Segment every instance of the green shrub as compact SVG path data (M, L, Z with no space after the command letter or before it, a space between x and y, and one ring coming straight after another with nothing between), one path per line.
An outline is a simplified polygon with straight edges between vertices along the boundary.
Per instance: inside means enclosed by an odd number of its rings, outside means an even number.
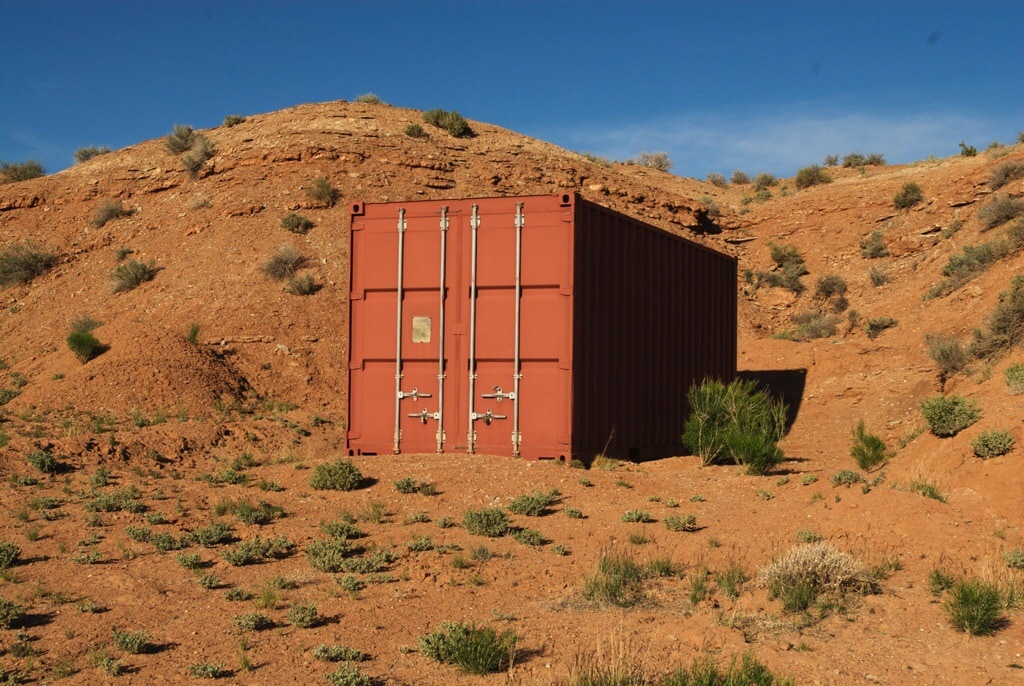
M476 510L466 510L463 515L463 527L469 534L491 537L501 537L508 533L510 522L508 515L499 508L483 508Z
M130 291L145 282L151 281L155 276L157 271L154 262L143 263L133 259L118 265L110 275L113 282L113 292L119 292Z
M595 572L584 581L583 595L585 599L603 604L609 604L618 607L632 607L643 601L644 597L643 583L645 576L643 569L630 554L614 550L607 550L601 552Z
M212 158L215 153L215 148L212 142L202 135L197 133L194 138L194 142L188 152L182 156L181 160L183 168L185 169L191 178L196 178L205 163L208 159Z
M334 188L331 184L329 177L317 177L306 189L306 195L311 200L322 204L327 207L333 207L341 195L340 191Z
M1013 160L1001 164L997 166L990 171L988 184L991 190L997 190L1011 181L1024 178L1024 161L1020 160Z
M875 259L887 256L889 255L889 251L884 242L884 233L880 230L876 230L871 233L860 240L859 245L861 249L861 257L868 259Z
M307 262L306 258L290 245L279 245L275 252L262 267L263 272L275 280L281 280L294 277L299 269Z
M545 540L543 535L539 530L527 528L519 528L512 531L512 538L523 545L534 546L539 546L544 544Z
M897 321L890 317L878 317L874 318L869 318L865 327L865 332L869 339L875 339L883 331L897 325Z
M314 224L311 220L296 213L292 212L284 216L281 221L281 227L291 232L299 234L306 234L313 228Z
M91 159L111 152L110 148L105 146L91 146L79 149L74 153L73 157L76 163L82 163Z
M373 93L366 93L358 96L354 98L353 102L357 103L366 104L384 104L382 100L378 96Z
M799 169L795 177L794 182L795 187L799 190L807 188L814 185L830 183L832 179L828 173L818 165L810 165L810 166Z
M514 659L518 638L514 631L508 630L499 633L490 627L478 627L464 623L444 622L438 630L420 637L418 641L419 651L426 657L441 663L457 665L463 672L480 675L498 672L507 667Z
M247 613L242 615L234 616L233 621L234 625L242 632L260 631L275 627L274 622L268 617L260 613Z
M191 149L196 140L198 135L191 126L175 124L171 133L165 137L165 148L170 154L177 155L184 153Z
M873 267L868 270L868 274L869 280L873 287L880 287L889 281L889 277L885 269Z
M455 111L446 111L442 109L434 109L424 113L423 118L426 123L444 130L454 137L468 137L474 135L467 120Z
M349 459L338 459L330 463L321 464L314 468L310 478L310 486L317 490L334 490L349 491L354 490L361 485L363 478L359 469Z
M428 135L421 125L417 123L411 123L405 127L404 132L407 136L414 138L427 138Z
M774 175L767 172L760 172L753 178L753 186L755 191L760 191L767 190L771 187L777 185L778 181Z
M1012 450L1015 444L1015 439L1008 431L1002 430L983 430L971 443L972 448L975 455L983 459L1004 455Z
M629 510L623 514L621 518L623 522L632 523L646 523L654 521L653 517L647 512L639 510Z
M961 156L970 157L976 156L978 152L976 147L966 145L964 141L961 141L959 144Z
M1002 612L1003 606L999 589L996 585L978 579L962 580L955 582L943 607L947 614L950 624L956 629L974 636L990 635L1003 626L1005 622Z
M327 682L332 686L373 686L378 682L363 673L357 666L346 663L327 675L326 676Z
M150 651L152 647L151 642L152 637L148 632L142 631L120 631L115 628L113 631L113 639L114 643L119 649L132 654L142 654Z
M1018 548L1016 549L1004 551L1004 561L1007 567L1013 569L1024 569L1024 548Z
M831 483L835 486L850 486L863 481L863 477L855 472L848 470L838 470L831 478Z
M297 603L290 608L288 614L288 619L291 624L300 628L311 628L316 626L322 621L320 616L313 601L306 603Z
M827 338L835 334L839 322L838 318L816 309L809 309L792 314L790 320L795 325L794 329L779 333L777 337L799 341L808 341L823 338Z
M0 162L0 176L2 179L1 183L10 183L28 180L44 176L46 172L42 165L37 161L30 160L22 163L14 163Z
M908 182L903 185L901 190L895 195L893 200L895 209L899 210L909 208L923 201L923 192L919 185L913 182Z
M226 115L222 123L222 126L229 127L233 127L246 121L246 117L239 115Z
M572 506L564 508L563 512L566 517L572 519L580 519L584 518L584 514L580 508Z
M188 671L189 675L195 678L217 679L225 675L226 673L223 663L193 663L188 666Z
M709 172L706 176L706 180L708 183L717 187L724 188L728 186L728 182L723 174L716 172Z
M111 220L132 215L132 210L123 208L122 203L109 200L104 200L99 205L94 216L93 225L98 228L102 227Z
M726 669L720 669L712 658L695 659L690 669L678 668L662 681L658 682L660 686L792 686L792 680L775 677L769 668L760 662L751 653L745 653L738 664L734 658ZM615 684L649 683L637 681L615 681ZM611 684L613 681L594 681L585 684Z
M0 570L7 569L15 564L18 560L20 556L21 550L17 545L6 541L0 540Z
M60 467L60 464L50 451L35 451L26 456L26 461L32 466L41 472L52 475L56 473Z
M697 521L695 515L673 516L664 517L663 521L667 529L671 531L682 532L692 532L697 530Z
M786 406L773 400L765 391L756 389L756 385L750 381L736 380L727 385L717 381L707 381L691 388L687 396L691 412L685 423L682 439L685 446L700 458L702 465L731 461L746 466L748 473L763 474L783 460L783 454L776 444L783 436L785 428Z
M853 152L843 156L842 161L842 166L848 168L855 168L864 166L866 163L866 156L858 152Z
M0 253L0 286L7 287L26 283L43 274L56 264L57 260L55 255L34 247L29 241L18 244L13 244Z
M290 278L283 289L291 295L306 296L315 294L320 288L311 274L307 273Z
M1024 394L1024 363L1019 363L1008 366L1004 371L1004 373L1008 389L1011 395L1020 395Z
M208 548L218 545L230 542L234 540L233 529L228 525L218 522L214 522L209 525L204 527L200 527L192 531L189 535L189 539L199 545Z
M940 437L948 437L953 436L978 421L982 413L975 403L960 396L952 395L950 396L938 396L925 400L921 405L921 410L925 420L933 434Z
M9 629L13 626L17 626L22 620L26 614L24 607L13 601L0 597L0 628Z
M322 644L313 649L312 655L315 659L330 662L356 662L368 660L369 656L364 652L342 645L330 645Z
M979 210L976 216L981 223L983 231L990 230L1020 216L1024 215L1024 198L1015 198L1008 195L994 197Z
M241 566L258 563L265 559L284 557L295 546L283 535L272 539L262 539L258 536L246 541L242 541L222 552L222 556L231 566Z
M891 456L884 441L879 437L866 431L863 418L853 430L855 442L851 449L851 455L861 469L867 472L872 470L881 465Z
M345 570L345 559L356 552L346 539L336 538L312 540L306 546L305 551L308 563L315 569L327 573L337 573Z
M965 247L962 252L951 256L941 272L946 278L931 288L925 296L926 300L945 295L970 281L997 261L1020 250L1024 243L1024 226L1018 223L1011 227L1005 235L992 241Z
M919 477L908 484L907 488L909 491L917 493L925 497L936 500L943 503L947 501L946 495L941 491L937 485L922 477Z
M394 484L395 490L404 494L409 494L417 492L418 486L416 480L410 477L405 477L393 483Z
M508 508L512 513L536 517L546 514L550 505L556 501L558 497L558 491L554 490L549 493L543 493L539 491L535 491L531 494L526 494L516 497L509 503Z
M828 301L834 298L845 296L847 289L847 285L845 281L841 276L831 274L819 278L815 289L814 298L820 300Z
M758 285L765 283L771 286L786 288L799 295L806 289L800 280L802 276L808 273L804 260L795 246L788 246L769 243L771 259L775 262L777 269L772 272L761 272L757 273Z
M741 170L734 170L730 178L730 183L737 185L744 185L752 182L748 174Z
M968 361L968 355L959 340L954 337L944 334L926 334L925 338L926 348L929 355L937 364L941 383L945 384L946 380L964 368Z
M988 330L975 329L969 351L974 357L981 358L991 357L1002 351L1017 345L1024 339L1024 275L1015 275L1011 281L1011 289L999 294L999 302L986 319Z
M780 598L786 610L790 612L804 611L814 602L823 596L838 600L850 593L866 594L877 591L877 585L866 565L851 555L841 552L826 543L820 542L793 547L785 555L758 571L758 583L769 590L769 596L773 599Z

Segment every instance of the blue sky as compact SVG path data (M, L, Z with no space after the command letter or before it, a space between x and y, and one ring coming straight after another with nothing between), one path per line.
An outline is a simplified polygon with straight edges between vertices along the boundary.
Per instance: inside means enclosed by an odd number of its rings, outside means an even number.
M92 144L118 148L168 133L176 122L201 128L217 126L226 114L252 114L373 92L390 104L425 109L440 107L580 151L623 160L643 151L668 151L676 174L702 178L709 172L766 171L787 176L829 154L880 152L891 164L957 154L961 139L981 149L994 140L1011 143L1024 128L1024 2L1017 0L907 0L830 2L526 0L289 2L0 0L0 161L40 160L50 173L71 165L74 151Z

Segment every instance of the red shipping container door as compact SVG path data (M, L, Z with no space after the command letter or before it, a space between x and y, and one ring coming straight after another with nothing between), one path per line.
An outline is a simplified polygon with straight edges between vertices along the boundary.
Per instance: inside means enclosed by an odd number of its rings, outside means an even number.
M736 369L736 259L580 199L575 193L561 195L353 205L350 260L348 448L351 454L462 452L559 459L590 458L597 453L638 459L679 453L686 389L706 377L732 379Z

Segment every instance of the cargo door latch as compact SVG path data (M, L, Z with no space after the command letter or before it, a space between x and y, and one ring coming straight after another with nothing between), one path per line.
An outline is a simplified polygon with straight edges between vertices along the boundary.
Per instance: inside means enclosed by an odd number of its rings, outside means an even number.
M429 419L439 420L440 416L439 412L430 413L428 409L424 408L419 413L409 413L408 416L412 418L418 418L425 426Z
M516 396L515 392L504 393L501 386L493 386L494 393L481 394L481 397L487 399L494 399L499 403L504 399L514 400Z
M507 415L500 415L494 414L492 410L488 409L486 413L481 414L476 412L472 413L472 419L475 421L481 419L489 426L494 419L507 419Z
M405 392L398 390L397 396L399 400L406 398L411 398L415 400L421 398L428 398L433 397L428 393L423 393L418 391L418 388L414 388L411 392ZM419 416L417 415L409 415L412 416Z

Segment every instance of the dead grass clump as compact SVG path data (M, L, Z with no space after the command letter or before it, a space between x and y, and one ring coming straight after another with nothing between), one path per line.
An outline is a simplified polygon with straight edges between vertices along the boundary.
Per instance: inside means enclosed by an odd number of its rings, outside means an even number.
M100 203L94 216L93 225L98 228L102 227L111 220L132 215L132 210L124 208L121 202L117 202L109 200L105 200Z
M850 593L866 594L877 591L877 583L872 577L871 571L863 562L824 543L819 543L796 546L780 558L758 571L757 579L759 584L768 589L772 598L780 598L788 612L804 611L820 598L827 597L839 599Z
M299 269L306 263L307 259L294 248L289 245L281 245L263 266L262 271L275 280L280 280L294 277Z
M977 214L977 218L981 222L983 231L990 230L1024 214L1024 199L1004 195L995 197L980 209Z
M143 283L151 280L155 277L157 270L153 261L144 263L136 260L131 260L117 266L111 274L111 278L113 282L113 289L114 293L132 290Z
M993 190L997 190L1013 180L1024 178L1024 160L1013 160L1001 164L995 167L990 171L988 186Z
M34 247L31 243L27 242L13 245L0 253L0 286L7 287L28 282L46 272L56 263L57 259L55 255Z

